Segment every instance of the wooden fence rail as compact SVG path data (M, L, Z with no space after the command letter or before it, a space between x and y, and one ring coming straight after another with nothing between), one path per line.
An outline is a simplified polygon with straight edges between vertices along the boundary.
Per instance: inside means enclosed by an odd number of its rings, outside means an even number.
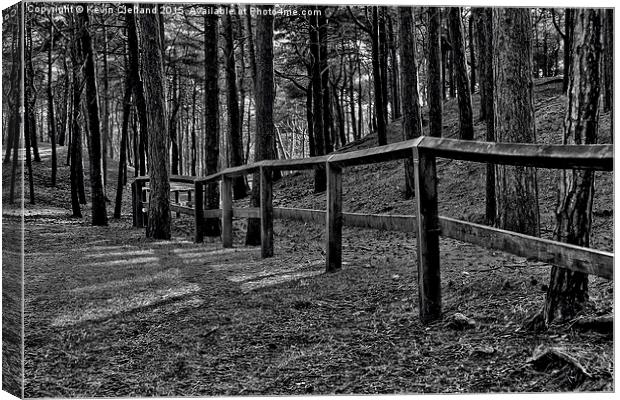
M224 170L206 177L171 176L170 182L193 185L194 199L193 207L179 205L179 194L175 191L175 202L170 208L176 213L193 215L195 220L195 242L202 242L204 219L218 217L222 219L222 242L224 247L233 247L232 224L233 218L261 218L261 253L263 257L273 257L273 218L279 218L326 224L326 271L337 271L342 266L342 228L346 226L416 232L418 252L418 277L420 318L424 323L441 317L441 299L439 235L537 260L564 268L613 279L613 253L576 246L440 216L438 211L436 157L469 161L561 169L568 168L613 171L613 145L550 145L479 142L427 137L420 138L363 150L297 160L268 160ZM414 159L416 216L404 216L348 213L342 212L342 176L346 167L409 158ZM327 176L327 190L326 211L273 207L272 170L300 170L322 168ZM232 177L258 172L261 185L259 208L233 209L232 192ZM134 226L143 227L148 203L145 189L149 177L137 177L132 185ZM205 184L220 181L221 209L204 210L204 194Z

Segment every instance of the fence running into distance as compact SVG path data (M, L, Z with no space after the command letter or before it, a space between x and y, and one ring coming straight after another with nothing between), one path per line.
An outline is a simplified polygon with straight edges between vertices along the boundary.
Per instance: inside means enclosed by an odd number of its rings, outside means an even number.
M303 159L269 160L227 169L206 177L172 176L169 181L193 185L194 207L182 206L178 201L180 192L176 191L176 204L170 205L173 212L193 215L195 219L195 242L202 242L205 218L221 218L223 248L232 247L232 218L261 218L261 253L263 257L273 257L273 218L279 218L326 224L325 248L326 252L326 271L331 272L342 268L342 225L366 228L415 232L417 237L419 304L420 319L425 323L441 317L441 298L439 236L446 237L536 260L560 267L613 279L613 253L587 248L540 238L455 219L438 216L436 157L476 162L558 169L588 169L602 171L613 171L613 145L551 145L480 142L428 137L414 139L369 149ZM414 157L416 215L408 216L348 213L342 212L342 175L345 167L403 159ZM327 177L326 211L316 210L273 207L272 170L294 171L324 167ZM232 189L232 178L257 172L260 177L260 208L233 208ZM148 203L145 187L149 177L137 177L132 185L134 226L144 227ZM204 210L205 185L220 182L221 209Z

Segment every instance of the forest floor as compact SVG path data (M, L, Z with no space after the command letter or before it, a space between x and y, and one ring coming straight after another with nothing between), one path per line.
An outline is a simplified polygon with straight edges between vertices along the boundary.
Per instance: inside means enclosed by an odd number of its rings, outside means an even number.
M541 334L522 329L523 322L542 307L550 266L448 239L440 239L444 319L424 326L419 320L417 305L416 247L414 234L349 228L343 230L343 270L332 274L324 274L324 227L281 220L275 221L275 257L261 260L259 248L244 246L244 220L235 220L234 249L223 249L220 240L206 238L204 244L192 244L192 220L188 217L175 218L172 241L146 240L142 229L132 228L128 194L125 198L122 218L104 227L91 227L88 206L83 219L70 218L68 167L61 162L58 187L49 187L49 150L42 146L42 162L34 164L37 205L25 205L25 397L126 396L174 396L496 392L613 391L613 334L573 330L570 324L555 325ZM412 214L414 203L402 196L403 167L400 161L347 169L344 174L344 211L401 214ZM440 214L480 222L484 209L484 165L456 161L438 160ZM542 142L560 142L565 99L554 84L538 88L536 103L538 139ZM592 247L613 251L613 176L597 173ZM311 173L289 174L275 185L274 205L324 209L325 194L313 194ZM539 170L539 194L543 237L551 236L556 189L553 171ZM588 317L613 313L613 282L591 276ZM534 353L549 347L573 356L572 362L549 358L541 363L529 360ZM458 128L456 103L446 102L445 131L452 137ZM601 115L601 143L609 140L609 115ZM473 320L466 328L450 321L458 312ZM390 126L390 141L401 140L398 121ZM348 149L374 146L376 138L368 137ZM109 161L109 182L116 182L115 162ZM4 215L18 212L3 197ZM476 123L477 136L483 137L484 123Z

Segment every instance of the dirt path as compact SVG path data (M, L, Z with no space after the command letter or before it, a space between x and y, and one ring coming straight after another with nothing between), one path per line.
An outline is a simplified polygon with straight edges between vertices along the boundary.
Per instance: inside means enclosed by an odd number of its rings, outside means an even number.
M446 317L458 311L476 320L476 327L461 332L446 326L445 321L423 327L418 321L414 237L408 234L348 229L344 231L344 269L336 274L323 274L322 232L319 227L293 223L276 223L276 257L262 261L259 249L242 246L242 220L237 223L235 249L223 249L218 239L195 245L189 239L190 219L175 220L175 239L169 242L145 240L142 231L131 227L131 220L112 221L109 227L97 228L68 217L65 209L31 209L26 218L26 370L26 396L113 396L344 393L459 392L569 390L574 388L611 389L612 339L601 335L572 333L561 327L539 336L519 331L520 322L542 302L543 294L537 282L544 282L549 270L511 256L503 256L450 240L442 240L442 274ZM560 370L540 373L524 362L540 343L569 349L594 375L589 379ZM595 281L591 286L598 309L609 307L604 293L612 287L607 283Z

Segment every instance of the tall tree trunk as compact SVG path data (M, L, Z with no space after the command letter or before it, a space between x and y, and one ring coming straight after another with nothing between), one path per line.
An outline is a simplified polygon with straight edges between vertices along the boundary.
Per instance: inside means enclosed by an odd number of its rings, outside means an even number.
M196 146L196 112L197 92L197 88L195 84L193 88L192 99L192 114L191 121L192 119L191 136L191 146L190 155L191 159L190 174L192 176L196 176L197 147Z
M111 143L110 130L110 118L108 94L109 92L108 64L107 58L108 54L108 41L105 22L102 27L103 41L102 45L103 49L102 56L103 64L102 68L103 76L103 92L99 94L102 102L102 117L103 121L101 121L102 145L102 174L104 195L106 195L107 173L107 162L108 154L109 152L111 157L113 155Z
M274 101L273 44L273 15L263 15L257 19L256 36L256 82L255 89L256 121L255 162L273 158L274 136L273 105ZM261 243L261 237L260 218L249 218L246 238L246 245L257 245ZM260 174L254 173L251 198L251 206L260 207ZM268 9L270 6L259 6L263 9Z
M604 112L612 111L612 117L611 126L612 132L611 136L613 141L613 106L614 80L613 76L614 72L614 61L613 57L614 53L614 9L604 9L603 24L604 49L603 62L604 68L603 72L605 85L604 84L603 101Z
M532 48L530 10L525 8L493 8L493 55L494 85L493 93L494 105L494 127L498 142L525 143L535 143L536 139L533 94ZM496 173L497 222L500 228L535 236L539 236L539 215L536 170L531 167L497 165Z
M381 52L379 27L380 23L379 18L379 6L372 6L372 23L371 42L373 79L375 100L375 110L377 129L378 141L378 145L387 145L387 133L386 128L387 120L384 112L385 108L384 104L385 100L383 96L383 83L381 71Z
M429 130L430 136L438 137L442 137L442 115L443 109L442 98L442 79L441 75L442 67L442 58L441 37L440 32L441 26L440 9L435 7L429 7L428 10L428 61L428 88L427 92L428 96L427 100L429 105Z
M459 122L460 134L459 136L461 140L474 140L473 117L472 106L469 80L467 70L463 29L461 17L461 7L451 7L449 13L450 32L451 36L453 60L456 81L459 111Z
M129 61L129 71L133 84L133 97L135 102L140 129L138 144L138 153L136 157L136 164L139 170L139 175L143 176L147 174L146 165L148 138L148 128L146 102L139 62L139 47L137 35L137 29L135 17L132 13L127 13L125 16L127 28L127 34L128 46L130 50L128 55ZM128 9L132 6L128 4Z
M205 57L204 68L204 73L205 77L204 88L205 95L204 100L204 129L205 175L215 174L218 169L220 139L219 128L219 98L218 75L218 63L212 61L218 59L218 15L205 15L204 20L205 31L204 36L204 53ZM206 205L205 209L215 209L219 208L219 187L216 182L215 184L207 184L205 193ZM206 218L204 228L204 234L212 237L221 235L221 223L219 218Z
M144 92L146 102L148 130L151 134L148 142L148 162L150 182L150 194L148 214L148 224L146 232L147 237L157 239L171 239L171 228L169 168L168 153L169 149L167 120L166 119L166 102L164 78L163 60L159 14L144 14L136 16L142 43L140 51ZM133 49L129 51L137 51Z
M226 89L228 125L229 155L230 167L234 167L243 165L243 147L240 126L239 106L236 79L237 81L234 51L233 23L230 15L226 14L223 18L224 57L225 63ZM233 194L235 199L240 199L247 196L247 189L244 176L233 178Z
M379 39L379 58L381 78L381 91L383 103L383 113L386 125L388 121L389 95L388 84L389 80L388 73L388 53L386 27L386 7L379 7L378 23Z
M573 46L572 44L574 27L575 21L574 17L575 11L574 9L566 8L565 11L565 26L563 46L564 46L564 67L563 86L563 90L566 94L569 84L569 78L571 73L570 69L572 64L572 50Z
M321 74L321 88L322 100L323 122L324 142L325 154L330 154L334 149L335 136L333 126L333 117L331 104L330 75L330 70L328 62L327 39L327 28L326 7L320 7L321 12L318 18L319 50L320 53L319 62Z
M403 117L403 139L408 140L422 135L422 120L419 102L417 60L416 61L415 42L416 38L415 31L413 9L409 7L398 7L399 14L400 54L402 62L401 70ZM414 196L415 185L413 163L412 157L405 159L405 195L408 199Z
M470 88L471 94L475 93L476 83L476 70L478 67L476 59L475 48L474 44L475 42L475 37L474 33L475 29L475 17L472 9L470 12L470 15L468 19L469 37L470 63L470 77L471 75L470 84L471 84Z
M351 122L351 126L354 140L359 140L360 136L357 124L356 117L355 101L354 90L354 65L352 57L350 57L348 67L349 67L348 76L348 83L349 105L349 109ZM360 95L358 92L358 96Z
M169 124L169 134L171 146L171 175L179 175L179 163L180 159L179 154L179 147L177 131L177 117L180 106L179 98L180 94L178 88L178 72L175 66L173 69L172 94L171 96L172 104L172 109L170 113Z
M85 82L85 96L87 111L87 123L90 141L90 179L91 183L92 225L97 226L104 226L108 225L106 207L106 201L103 184L102 165L102 156L100 126L98 97L94 59L93 47L89 30L89 16L85 3L83 9L79 16L81 34L80 38L83 56L85 61L83 70Z
M51 146L51 185L55 188L57 177L57 162L56 139L56 123L54 113L54 100L52 84L52 73L53 61L52 57L54 32L54 25L50 22L50 42L48 50L48 85L47 89L48 101L48 122Z
M492 9L490 8L475 8L476 19L476 26L479 56L479 79L480 83L481 105L480 109L481 119L484 119L486 124L486 131L485 140L491 142L495 141L494 124L493 113L494 115L493 94L493 44ZM486 185L485 214L487 224L494 225L497 211L496 206L495 183L495 165L488 163L486 165Z
M121 214L123 190L126 179L123 179L123 175L127 168L127 146L129 122L131 111L132 82L128 73L125 79L125 91L123 100L121 136L120 150L118 172L117 187L114 214L114 218L119 219L121 218ZM129 70L128 62L126 60L126 70Z
M317 15L310 16L310 24L309 28L310 36L310 50L312 61L312 89L313 105L312 109L313 117L313 128L316 156L325 155L325 132L323 112L323 90L321 78L320 48L319 25L319 21ZM314 183L314 189L315 193L326 191L326 174L324 168L317 167L315 170Z
M401 105L399 89L399 67L397 55L397 49L396 36L394 33L393 20L387 13L388 28L389 46L391 62L391 78L392 76L391 83L392 95L393 119L397 119L402 116L401 109Z
M568 101L564 126L563 144L597 144L598 130L602 72L601 63L603 56L603 46L601 42L602 10L589 8L575 10L575 25L573 47L573 58L569 82ZM595 173L591 170L562 170L560 174L558 204L556 210L556 225L554 231L554 240L589 248L592 219L592 202L594 195ZM583 307L588 298L588 275L583 273L553 266L543 314L546 326L554 320L566 321L573 318Z
M38 148L36 116L35 113L36 109L36 98L37 96L34 81L35 74L32 59L33 58L32 53L33 48L32 37L32 18L26 18L26 36L25 40L26 44L25 49L26 50L25 55L25 99L28 103L27 108L29 111L25 116L28 120L28 128L25 134L29 135L29 139L25 142L30 144L29 146L32 150L35 162L41 162Z

